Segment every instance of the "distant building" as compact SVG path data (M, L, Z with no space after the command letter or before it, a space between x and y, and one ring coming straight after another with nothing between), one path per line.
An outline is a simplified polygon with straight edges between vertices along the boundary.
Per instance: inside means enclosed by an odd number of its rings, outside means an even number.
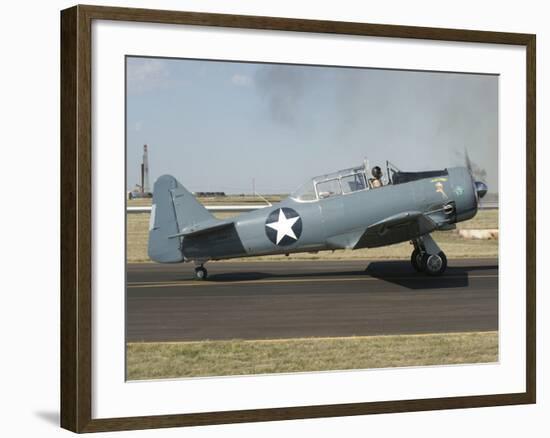
M140 174L141 184L136 184L133 190L128 193L128 199L130 200L140 198L152 198L152 193L150 192L149 179L148 152L148 147L146 143L143 148L143 154L142 161L140 169Z
M227 193L223 192L193 192L194 196L201 197L225 197Z

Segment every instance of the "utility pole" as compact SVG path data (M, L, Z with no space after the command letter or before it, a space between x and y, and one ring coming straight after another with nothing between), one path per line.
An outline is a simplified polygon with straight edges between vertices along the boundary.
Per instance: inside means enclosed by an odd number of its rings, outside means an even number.
M146 143L143 148L143 156L142 173L143 177L142 184L142 190L145 194L150 192L149 185L149 177L148 156L148 147Z

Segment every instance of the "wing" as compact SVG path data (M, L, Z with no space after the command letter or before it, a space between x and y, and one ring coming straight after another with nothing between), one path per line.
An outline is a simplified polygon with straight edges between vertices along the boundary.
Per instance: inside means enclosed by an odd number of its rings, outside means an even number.
M431 218L418 211L410 211L394 215L369 226L357 242L353 249L368 247L378 247L406 241L428 233L436 229L438 225Z

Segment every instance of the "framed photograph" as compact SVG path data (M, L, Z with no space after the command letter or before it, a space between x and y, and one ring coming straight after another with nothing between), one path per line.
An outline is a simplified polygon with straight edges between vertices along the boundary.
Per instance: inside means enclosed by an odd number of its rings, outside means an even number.
M535 264L535 35L436 28L88 6L76 6L61 12L61 426L77 433L536 403Z

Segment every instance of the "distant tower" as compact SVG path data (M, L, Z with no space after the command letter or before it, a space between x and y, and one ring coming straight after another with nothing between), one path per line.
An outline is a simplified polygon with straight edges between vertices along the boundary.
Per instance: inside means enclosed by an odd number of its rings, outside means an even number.
M147 144L145 144L143 150L142 174L142 189L143 193L148 193L150 192L149 183L149 174L148 159L148 155Z

